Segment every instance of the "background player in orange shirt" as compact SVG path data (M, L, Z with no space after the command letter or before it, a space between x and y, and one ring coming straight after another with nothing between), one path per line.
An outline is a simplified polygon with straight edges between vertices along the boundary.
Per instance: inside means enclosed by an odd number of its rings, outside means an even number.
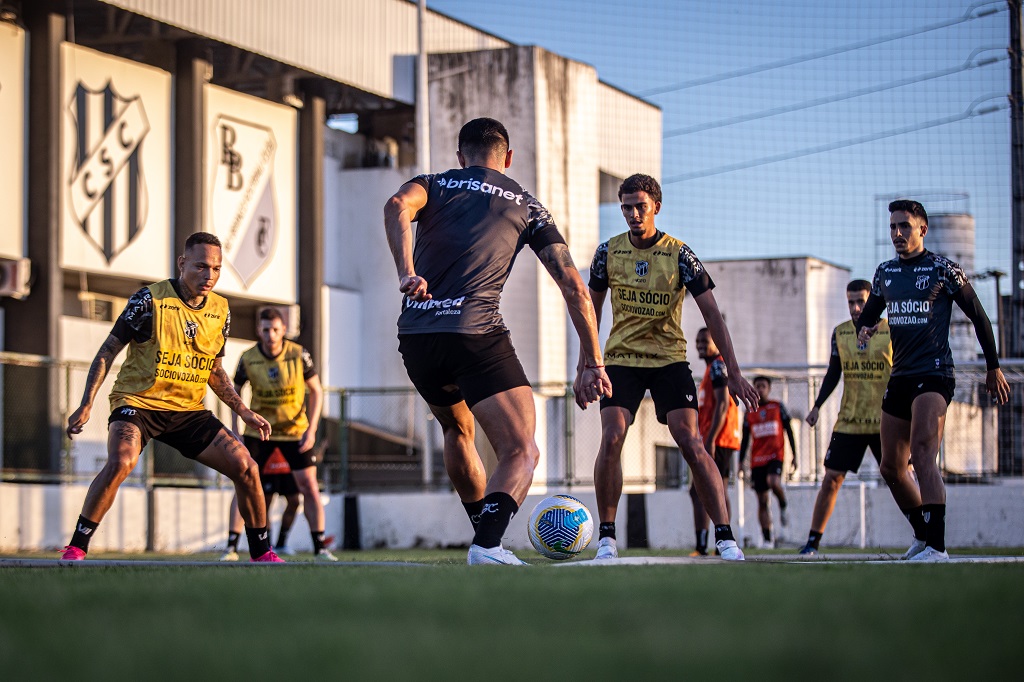
M792 471L797 470L795 438L790 424L791 417L782 402L770 400L771 380L764 376L758 376L752 382L760 397L760 403L757 409L746 413L743 428L743 439L740 447L741 459L746 453L748 442L751 446L751 480L758 499L758 515L764 542L769 545L773 540L769 492L773 492L778 500L780 508L780 520L783 527L788 526L787 502L781 479L785 455L783 431L787 434L793 452Z
M698 422L705 449L714 460L722 477L727 516L731 514L728 496L728 483L733 455L738 451L740 445L739 430L739 411L737 403L728 392L728 373L725 361L706 327L699 330L695 342L699 357L706 362L706 370L698 389L699 406L698 411ZM693 506L696 541L694 555L706 555L708 544L708 526L710 519L691 480L689 491Z

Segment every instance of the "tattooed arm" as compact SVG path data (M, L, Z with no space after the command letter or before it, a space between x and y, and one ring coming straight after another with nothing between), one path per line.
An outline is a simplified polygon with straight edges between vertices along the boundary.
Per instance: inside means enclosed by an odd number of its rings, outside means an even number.
M577 403L582 409L588 404L597 400L603 395L610 396L612 391L611 383L606 374L599 341L596 315L587 286L583 283L566 244L554 243L543 248L537 255L558 286L566 302L570 318L579 338L583 364L578 369L574 388Z
M248 425L259 432L261 440L267 440L271 433L271 426L267 420L247 407L234 387L232 382L223 368L222 358L217 357L208 380L208 385L217 397L223 402Z
M99 389L109 372L115 358L126 345L113 335L108 335L91 364L86 381L86 385L80 406L69 418L66 434L71 437L81 432L91 416L91 407Z

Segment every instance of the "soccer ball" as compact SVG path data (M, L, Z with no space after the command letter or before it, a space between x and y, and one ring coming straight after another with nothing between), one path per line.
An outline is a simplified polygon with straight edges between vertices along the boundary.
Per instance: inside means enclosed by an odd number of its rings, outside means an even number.
M528 531L530 541L538 552L548 558L556 560L564 560L574 557L587 547L592 537L594 524L592 515L579 499L566 495L555 495L546 498L537 504L530 517Z

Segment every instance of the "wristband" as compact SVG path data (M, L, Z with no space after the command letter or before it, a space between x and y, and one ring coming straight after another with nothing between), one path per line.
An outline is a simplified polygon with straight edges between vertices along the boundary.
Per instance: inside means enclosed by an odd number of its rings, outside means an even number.
M605 368L605 365L601 364L597 365L585 365L584 368L587 369L600 369Z

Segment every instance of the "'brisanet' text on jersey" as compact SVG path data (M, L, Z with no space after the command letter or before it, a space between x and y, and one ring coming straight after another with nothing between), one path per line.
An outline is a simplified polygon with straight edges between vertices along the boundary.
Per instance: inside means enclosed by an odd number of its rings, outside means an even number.
M879 265L874 276L871 293L885 300L893 349L892 376L911 375L953 375L954 365L949 343L950 321L954 297L968 282L966 275L957 263L926 250L921 254L910 259L894 258Z
M427 203L418 213L414 255L415 273L426 280L431 299L420 302L405 298L398 324L400 334L447 332L481 334L505 328L499 310L501 293L517 254L527 243L535 253L552 244L565 242L547 210L515 181L498 171L473 165L464 169L452 169L440 174L418 176L411 181L427 190Z

